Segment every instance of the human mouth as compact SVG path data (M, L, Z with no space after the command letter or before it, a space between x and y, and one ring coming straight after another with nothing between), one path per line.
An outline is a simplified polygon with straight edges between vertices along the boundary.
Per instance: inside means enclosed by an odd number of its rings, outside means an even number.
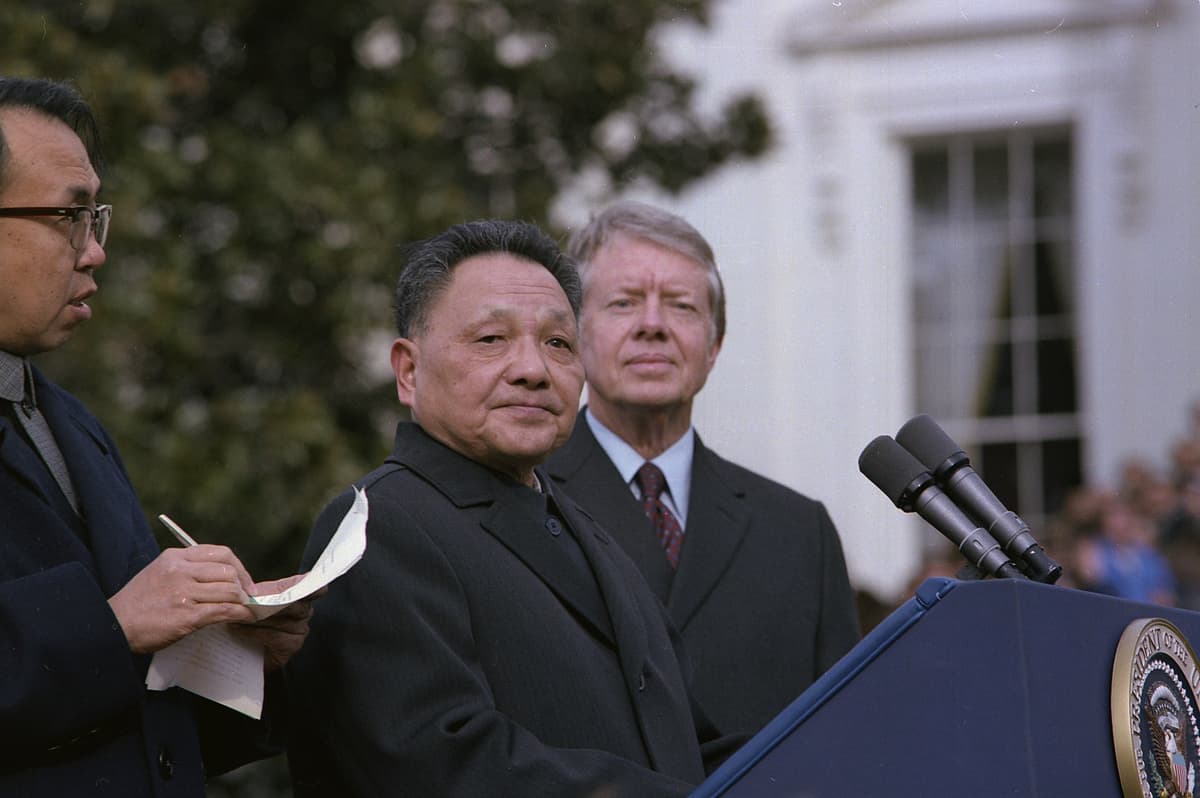
M537 404L514 403L506 406L515 410L549 412L553 412L553 410L545 405Z
M672 365L671 359L664 355L658 354L643 354L634 356L627 361L628 366L637 370L658 370Z
M539 417L545 415L557 415L558 411L554 408L546 404L515 402L502 405L503 408L522 417Z
M92 308L87 304L87 300L96 293L97 289L93 287L75 296L68 301L68 306L76 310L83 319L90 319L92 314Z

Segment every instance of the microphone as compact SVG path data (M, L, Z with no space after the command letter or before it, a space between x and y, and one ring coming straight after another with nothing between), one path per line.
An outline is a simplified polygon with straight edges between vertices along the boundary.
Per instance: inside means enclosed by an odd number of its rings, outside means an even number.
M897 433L896 440L927 468L941 487L1000 543L1006 553L1033 580L1051 585L1061 576L1062 567L1047 555L1031 534L1027 525L1021 518L1004 506L970 465L968 456L929 415L921 414L907 421Z
M901 510L918 514L954 543L967 560L985 574L1005 578L1025 578L1022 573L1003 551L995 539L985 530L979 527L936 485L933 477L918 460L889 436L878 436L864 449L859 459L859 470L882 491Z

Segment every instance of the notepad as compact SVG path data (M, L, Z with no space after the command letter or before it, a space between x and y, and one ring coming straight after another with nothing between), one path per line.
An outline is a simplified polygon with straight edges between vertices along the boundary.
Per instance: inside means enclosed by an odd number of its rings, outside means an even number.
M215 624L194 632L154 654L146 678L147 689L162 690L178 686L256 719L261 719L264 693L264 652L257 642L239 635L227 624ZM261 620L312 594L341 576L360 560L365 550L368 504L365 492L355 487L355 499L324 550L310 571L291 588L276 594L249 597L248 603L257 618Z

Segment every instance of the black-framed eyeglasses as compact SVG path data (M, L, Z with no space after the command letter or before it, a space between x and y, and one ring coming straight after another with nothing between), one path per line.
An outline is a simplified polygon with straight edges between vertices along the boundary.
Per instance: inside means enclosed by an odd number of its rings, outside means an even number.
M96 206L36 207L16 207L0 208L0 217L23 217L56 216L70 219L71 223L69 238L72 247L77 251L82 251L86 248L89 235L93 233L98 244L103 247L106 241L112 213L112 205L105 204Z

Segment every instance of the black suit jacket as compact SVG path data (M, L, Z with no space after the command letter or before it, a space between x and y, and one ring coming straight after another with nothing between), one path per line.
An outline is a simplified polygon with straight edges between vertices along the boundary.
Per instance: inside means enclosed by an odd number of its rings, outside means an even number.
M400 424L392 457L360 482L370 500L365 557L318 601L306 647L287 665L295 719L290 758L296 796L565 796L684 796L706 774L684 677L664 612L620 547L542 475L548 496L499 475L437 443L414 424ZM308 566L326 544L353 499L347 491L319 516L303 560Z
M210 771L225 769L257 756L258 752L238 758L236 739L244 730L240 721L214 705L213 723L230 722L214 735L215 747L202 751L193 696L178 689L152 693L143 686L149 658L133 655L107 600L159 553L113 441L94 417L74 398L33 371L39 405L63 454L79 500L81 515L76 515L42 461L7 412L0 412L0 727L5 742L0 747L0 796L203 796L206 755Z
M568 444L553 453L544 468L551 478L598 520L632 557L680 630L694 670L693 693L717 727L727 732L754 732L773 717L857 642L858 629L853 599L837 531L822 504L719 457L696 438L685 536L677 572L671 570L642 507L596 440L581 411Z

